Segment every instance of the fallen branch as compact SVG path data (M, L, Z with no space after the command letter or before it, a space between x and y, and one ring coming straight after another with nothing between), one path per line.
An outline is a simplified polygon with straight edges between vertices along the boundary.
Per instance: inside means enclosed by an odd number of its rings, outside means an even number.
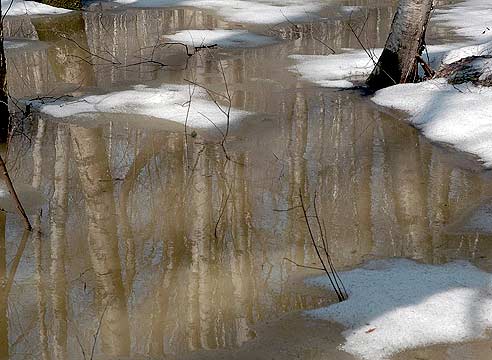
M428 64L420 55L417 55L416 58L417 62L421 65L426 77L431 78L435 75L435 72Z

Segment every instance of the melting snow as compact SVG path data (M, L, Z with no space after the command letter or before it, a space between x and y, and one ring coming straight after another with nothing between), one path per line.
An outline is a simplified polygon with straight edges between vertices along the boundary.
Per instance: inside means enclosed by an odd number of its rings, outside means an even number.
M47 15L62 14L70 12L71 10L55 7L48 5L32 1L16 0L1 0L2 14L11 15L11 16L28 15Z
M192 128L210 128L223 127L227 125L228 119L201 88L195 87L190 107L189 105L190 93L194 88L186 85L165 85L155 88L139 85L129 90L113 92L105 95L90 95L75 100L65 101L60 100L50 103L33 102L33 106L42 112L57 118L71 117L76 119L83 119L85 114L117 114L138 115L171 121L180 124L186 124ZM238 121L249 114L246 111L231 109L229 120L231 124ZM227 107L222 104L222 109L227 111ZM127 120L126 116L121 118Z
M226 48L243 47L251 47L267 45L275 42L274 38L251 33L246 30L230 30L216 29L214 30L187 30L181 31L166 37L172 41L180 42L188 45L199 46L206 46L215 45Z
M358 77L361 78L369 75L374 67L374 63L369 57L367 53L361 50L352 50L341 54L322 56L324 55L295 55L289 56L298 63L289 69L290 71L297 72L305 79L325 87L332 87L349 88L354 86L351 80ZM382 49L375 49L376 60L381 53Z
M455 262L440 266L419 264L413 261L402 259L372 261L362 268L339 274L349 293L349 300L307 312L312 316L327 320L335 321L347 326L343 334L347 341L340 348L363 359L387 359L393 354L408 349L442 343L453 343L478 339L486 337L486 330L492 326L492 275L482 271L467 262ZM327 277L320 277L307 282L329 288L329 283Z

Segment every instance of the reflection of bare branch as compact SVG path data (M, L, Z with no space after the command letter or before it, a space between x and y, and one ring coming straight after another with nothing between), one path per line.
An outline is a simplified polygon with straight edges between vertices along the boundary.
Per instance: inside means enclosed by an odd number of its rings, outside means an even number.
M27 231L31 231L32 227L25 211L18 197L13 185L4 161L0 155L0 170L1 176L7 186L8 190L10 194L13 199L17 209L23 220Z
M98 326L94 335L94 339L92 347L91 352L90 360L93 360L94 355L98 337L100 332L103 321L103 319L110 303L110 301L107 301L106 305L103 311L99 320ZM85 357L85 352L84 354L84 359Z
M12 262L11 268L8 277L7 281L5 285L5 293L8 295L12 286L15 276L17 270L28 241L29 240L30 230L25 229L23 233L23 235L16 253Z
M284 261L285 260L297 266L298 267L304 268L317 270L324 271L324 269L323 268L310 266L299 264L292 260L286 257L284 257Z

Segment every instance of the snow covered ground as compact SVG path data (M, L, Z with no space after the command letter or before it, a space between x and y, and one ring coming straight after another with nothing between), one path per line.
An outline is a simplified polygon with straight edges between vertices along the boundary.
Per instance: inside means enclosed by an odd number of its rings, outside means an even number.
M254 34L244 30L233 30L215 29L213 30L186 30L178 32L173 35L166 36L169 40L195 46L205 46L216 45L223 48L250 47L262 46L271 44L275 42L275 39L270 37Z
M16 0L1 0L2 13L10 16L31 15L49 15L62 14L70 12L71 10L60 8L55 7L48 5L32 1Z
M361 268L341 273L340 275L349 293L349 300L307 312L311 316L340 323L346 327L344 334L346 341L340 348L360 358L374 360L385 359L398 352L418 347L442 343L454 343L484 338L488 328L492 327L492 275L482 271L467 262L455 262L440 266L420 264L410 260L400 259L371 261ZM307 281L311 284L330 288L329 280L324 276Z
M288 21L304 21L317 18L317 11L320 10L323 4L329 4L330 0L274 0L266 1L236 0L232 1L228 0L113 0L118 3L138 7L153 7L186 6L200 8L214 11L220 16L229 21L244 23L267 24L271 24L282 23Z
M225 128L228 122L232 125L249 114L245 111L232 108L229 119L208 96L205 91L198 87L183 85L163 85L157 88L151 88L142 85L138 85L129 90L119 91L101 95L90 95L78 99L66 101L61 100L44 104L36 101L31 104L41 112L57 118L83 119L89 114L95 115L114 114L139 115L174 122L184 126L185 122L190 128L205 129ZM222 105L222 109L227 112L227 106ZM192 94L191 104L189 107L190 94ZM118 120L119 116L115 116L112 120ZM141 125L145 126L145 117ZM121 119L128 119L122 115Z

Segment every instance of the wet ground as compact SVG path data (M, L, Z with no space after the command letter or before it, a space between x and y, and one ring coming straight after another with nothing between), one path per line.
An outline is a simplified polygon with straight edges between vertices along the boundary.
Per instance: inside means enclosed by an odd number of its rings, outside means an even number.
M301 81L294 72L288 72L290 54L326 54L343 49L383 45L395 10L394 1L339 1L322 11L322 21L298 25L254 26L226 23L210 12L196 9L124 9L96 3L86 12L52 18L7 18L6 33L11 39L30 38L30 45L8 49L10 90L14 99L42 98L48 101L66 95L108 92L138 84L185 83L186 78L223 94L229 87L233 106L253 114L232 128L225 141L217 131L184 132L182 128L152 118L109 115L76 123L33 113L16 127L7 159L16 183L24 185L23 198L37 231L23 237L22 223L13 211L0 218L5 234L0 247L0 273L15 275L11 289L2 295L9 303L0 320L0 352L16 359L38 358L79 359L121 357L167 359L347 359L351 357L336 348L343 340L340 326L303 317L302 310L319 307L335 301L334 295L302 285L306 272L284 259L312 266L317 261L298 207L300 196L316 202L328 234L329 246L338 269L352 268L370 258L405 257L436 264L466 258L485 270L492 270L491 232L469 224L468 214L479 206L486 207L492 194L490 175L471 157L427 141L395 114L382 111L360 90L323 89ZM181 46L155 46L166 41L164 36L183 29L219 28L244 28L278 38L277 44L253 49L205 49L189 57ZM397 355L397 359L462 359L477 353L490 353L490 343L439 346ZM454 40L448 28L434 26L428 35L430 44ZM340 5L362 6L357 12L346 12ZM347 24L360 30L359 41ZM487 223L488 211L478 214Z

